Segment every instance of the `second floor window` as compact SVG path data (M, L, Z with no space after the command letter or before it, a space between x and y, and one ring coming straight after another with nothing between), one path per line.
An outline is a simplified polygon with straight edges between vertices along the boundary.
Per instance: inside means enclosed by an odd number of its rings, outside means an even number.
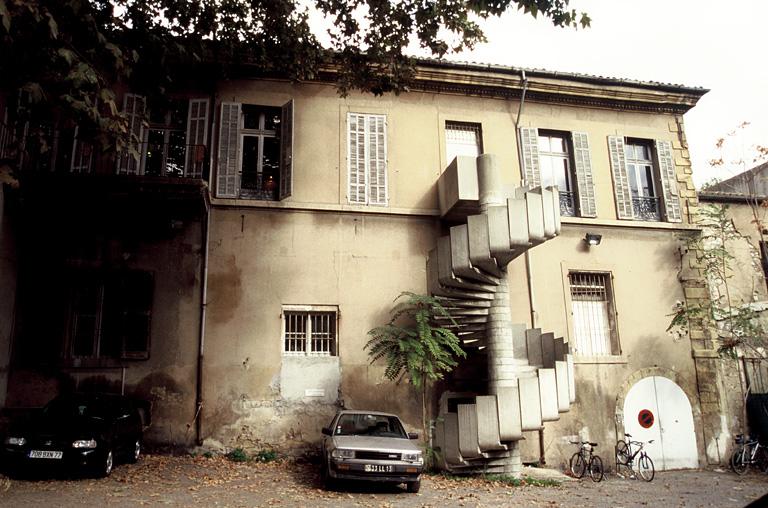
M265 200L283 200L292 194L293 148L293 100L280 107L225 102L221 104L219 138L217 150L218 159L217 172L217 197Z
M677 188L677 177L671 142L664 140L652 140L609 136L608 140L618 218L647 221L681 222L682 218L679 194Z
M596 202L588 134L581 132L547 131L531 127L520 127L519 132L520 140L522 177L525 184L531 187L544 187L557 186L560 196L560 213L564 216L597 217Z
M447 121L445 125L446 147L446 163L449 164L458 156L467 156L476 157L483 153L481 124L473 123Z
M348 157L348 199L351 204L388 205L387 178L387 156L386 119L384 115L354 113L349 113L347 119Z
M570 139L565 133L540 131L538 136L541 185L544 187L557 186L559 190L561 215L568 216L576 216L575 195L572 184Z

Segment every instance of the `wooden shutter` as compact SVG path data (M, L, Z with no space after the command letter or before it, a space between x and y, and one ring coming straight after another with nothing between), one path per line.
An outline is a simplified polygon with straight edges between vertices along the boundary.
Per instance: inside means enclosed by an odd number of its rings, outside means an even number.
M238 196L239 159L240 151L240 141L239 128L241 112L241 103L221 102L220 129L218 144L217 186L216 193L217 197L228 197L233 198Z
M681 209L679 195L677 187L676 168L673 160L671 142L663 140L656 140L655 143L657 160L659 172L659 179L661 184L665 218L669 222L682 222Z
M617 210L617 215L619 219L634 219L631 189L628 177L625 156L624 138L620 136L608 136L609 152L612 171Z
M292 177L293 167L293 126L294 102L292 100L282 106L280 142L281 143L280 166L279 199L282 200L292 195L293 181Z
M117 172L120 174L142 174L142 145L144 141L144 120L146 108L146 97L136 94L126 93L124 97L123 112L126 116L128 121L128 132L127 149L122 152L118 157L117 162ZM139 155L137 159L137 152Z
M80 139L81 135L79 126L75 126L74 132L72 152L70 164L70 171L74 173L90 173L92 169L93 153L93 146L90 142Z
M368 177L368 203L375 205L387 205L387 161L386 138L386 118L382 115L367 115L367 139L368 149L367 153Z
M348 143L348 199L350 203L366 204L366 190L367 184L366 160L367 148L365 140L365 115L353 113L349 113L347 125Z
M596 202L588 134L580 132L572 132L572 140L574 156L574 167L576 179L576 185L579 202L579 215L583 217L596 217Z
M206 154L209 100L207 99L189 99L187 126L186 147L185 176L192 178L200 178L202 177Z
M519 130L521 155L522 173L522 177L525 185L532 187L539 187L541 184L538 146L538 128L533 128L521 127Z

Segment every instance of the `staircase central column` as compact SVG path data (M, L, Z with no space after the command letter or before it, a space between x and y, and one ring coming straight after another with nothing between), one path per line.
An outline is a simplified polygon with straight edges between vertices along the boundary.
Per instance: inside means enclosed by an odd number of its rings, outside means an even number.
M489 394L496 395L501 387L517 387L518 370L516 364L521 362L514 357L512 318L511 314L508 279L507 266L499 266L502 275L490 307L487 325L487 347ZM494 154L482 154L477 159L478 187L480 212L487 215L489 208L493 206L504 206L505 200L502 190L501 177ZM498 461L504 463L504 472L519 477L522 472L522 463L518 441L505 443L510 451L510 457Z

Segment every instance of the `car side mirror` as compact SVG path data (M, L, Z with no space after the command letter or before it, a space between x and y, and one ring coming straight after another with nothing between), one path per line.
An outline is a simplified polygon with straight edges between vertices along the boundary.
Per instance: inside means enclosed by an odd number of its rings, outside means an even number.
M326 427L324 427L321 429L321 433L325 435L330 436L332 435L332 430Z
M419 438L419 434L417 433L408 433L408 438L411 440L416 440Z

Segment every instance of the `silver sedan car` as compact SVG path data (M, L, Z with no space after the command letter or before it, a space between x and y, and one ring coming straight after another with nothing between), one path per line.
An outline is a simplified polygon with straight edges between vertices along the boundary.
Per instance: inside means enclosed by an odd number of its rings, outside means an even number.
M322 429L323 436L322 451L322 467L321 474L326 488L332 488L337 480L361 480L396 483L405 483L409 492L419 492L423 464L422 451L412 442L418 438L418 434L406 432L400 420L396 415L372 411L344 410L337 413L329 426Z

